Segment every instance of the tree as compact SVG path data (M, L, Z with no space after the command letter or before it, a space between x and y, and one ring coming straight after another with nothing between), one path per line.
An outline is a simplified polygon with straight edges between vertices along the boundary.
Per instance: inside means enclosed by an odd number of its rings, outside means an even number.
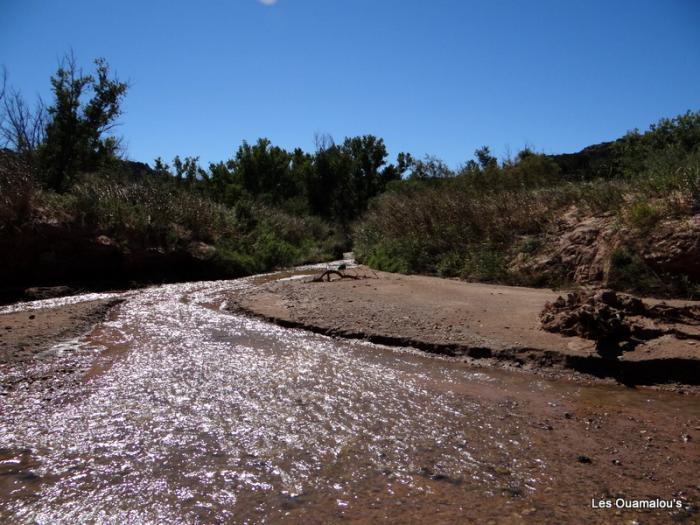
M434 156L426 155L423 160L415 160L411 159L411 179L441 179L454 177L454 172L440 159Z
M34 109L29 106L20 92L7 87L7 71L3 66L0 84L0 145L11 149L21 154L25 162L30 166L35 151L44 140L46 120L46 114L45 105L39 97Z
M194 187L198 181L208 180L208 174L199 165L199 157L186 157L182 159L177 155L173 160L173 165L175 169L175 176L178 181L187 183L190 187Z
M45 141L46 111L43 102L39 97L34 109L27 104L20 92L12 90L3 97L2 102L3 117L0 126L0 139L4 147L8 147L22 155L29 165L37 148Z
M366 209L369 200L385 190L388 183L394 180L399 180L406 169L409 158L406 154L400 155L399 166L386 164L387 152L383 140L372 135L346 138L340 147L328 139L317 141L317 150L313 158L312 168L307 179L306 190L311 211L324 217L336 220L345 226Z
M299 190L291 176L290 164L292 156L285 150L277 146L273 146L267 138L261 138L253 146L244 141L236 153L235 164L236 170L246 191L254 196L263 196L272 203L277 204L297 194Z
M356 206L356 196L351 174L352 170L352 161L343 148L332 143L327 143L321 145L314 155L312 168L306 181L309 206L313 213L329 219L334 218L343 223L349 222L354 215L354 210Z
M108 63L103 59L95 59L96 75L86 75L77 66L72 53L64 58L55 75L50 78L55 101L48 109L48 122L45 129L45 139L40 149L40 162L46 176L46 182L52 188L59 191L64 190L72 178L81 171L91 171L116 158L119 142L115 137L108 135L114 128L121 111L121 104L129 85L110 76ZM87 94L92 96L84 103Z
M346 153L353 161L353 175L356 194L359 198L361 207L364 208L368 199L383 191L387 181L384 180L382 168L386 162L387 152L383 140L372 135L345 138L343 148Z
M0 102L2 102L4 98L6 92L7 80L7 71L4 65L2 68L1 82L0 89Z
M234 171L235 167L235 162L231 160L225 162L209 163L209 194L217 201L232 207L238 202L243 192L242 186L237 179Z
M484 146L476 150L475 153L478 163L482 170L486 170L491 169L497 167L497 159L492 155L488 146Z

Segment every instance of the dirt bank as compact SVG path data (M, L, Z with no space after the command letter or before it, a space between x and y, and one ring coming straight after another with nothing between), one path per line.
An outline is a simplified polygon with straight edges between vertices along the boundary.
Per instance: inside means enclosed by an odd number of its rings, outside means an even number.
M9 313L0 314L0 365L8 364L19 364L32 359L38 354L54 344L79 336L87 332L95 324L104 319L110 309L122 301L118 299L90 301L56 307Z
M138 239L121 238L106 235L98 229L63 223L48 223L40 222L0 233L0 273L4 278L0 286L0 304L9 304L19 300L30 300L36 298L26 289L36 287L56 287L66 285L76 290L91 291L123 290L140 287L147 284L224 278L240 275L219 266L214 256L215 247L199 242L193 242L178 248L168 248L161 246L151 246Z
M381 344L409 346L440 354L487 360L492 363L526 368L572 370L600 377L609 377L628 384L680 383L697 385L700 380L700 341L667 335L648 340L619 355L601 354L594 341L577 337L568 337L542 330L539 316L546 302L556 300L560 293L549 290L470 283L422 276L407 276L372 271L362 267L350 271L361 278L311 283L309 277L265 283L246 293L230 296L229 308L238 309L288 327L298 327L329 335L364 339ZM670 305L679 306L692 303L669 301ZM650 305L659 301L647 300Z

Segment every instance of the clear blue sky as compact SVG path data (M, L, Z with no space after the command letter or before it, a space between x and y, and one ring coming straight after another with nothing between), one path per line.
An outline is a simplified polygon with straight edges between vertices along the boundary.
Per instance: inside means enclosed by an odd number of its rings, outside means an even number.
M314 133L329 133L336 138L369 133L384 137L392 156L401 151L439 156L453 167L471 157L475 148L487 144L500 156L528 144L544 152L567 152L617 137L634 127L643 128L662 117L700 109L700 0L619 1L299 0L102 1L0 0L0 64L7 66L12 84L30 95L48 95L48 79L61 55L72 48L79 62L87 67L94 57L104 56L122 78L131 81L118 134L125 138L130 159L150 161L156 156L199 155L203 161L229 159L241 141L265 136L282 147L312 150Z

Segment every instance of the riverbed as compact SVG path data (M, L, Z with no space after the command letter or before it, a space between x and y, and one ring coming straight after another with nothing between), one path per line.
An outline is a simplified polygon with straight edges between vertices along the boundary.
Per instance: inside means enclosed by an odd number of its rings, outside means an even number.
M108 296L124 299L89 335L51 347L41 358L18 369L7 366L1 372L19 377L0 399L0 519L10 523L404 523L632 523L698 522L700 498L700 404L696 396L623 387L548 380L525 372L477 369L457 359L430 356L409 348L391 348L288 329L228 311L225 299L232 289L242 290L266 276L230 281L172 284ZM671 509L594 508L595 500L674 502ZM78 297L18 305L16 312L82 298ZM44 380L22 381L22 377L38 377Z

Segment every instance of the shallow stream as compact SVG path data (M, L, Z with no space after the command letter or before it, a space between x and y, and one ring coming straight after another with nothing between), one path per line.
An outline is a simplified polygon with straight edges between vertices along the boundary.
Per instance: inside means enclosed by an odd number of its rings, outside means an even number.
M647 512L646 520L695 522L698 493L700 402L674 393L547 381L531 374L474 368L460 362L428 356L415 351L340 340L284 328L225 311L226 294L232 289L244 290L260 277L233 281L172 284L121 294L126 300L88 336L52 349L55 358L38 360L34 367L46 367L45 375L73 366L77 378L68 389L28 383L0 397L0 518L13 523L218 523L439 522L520 523L615 521L615 512L634 519L632 511L591 510L591 498L606 496L682 498L684 510ZM44 301L17 307L26 309L48 304Z

